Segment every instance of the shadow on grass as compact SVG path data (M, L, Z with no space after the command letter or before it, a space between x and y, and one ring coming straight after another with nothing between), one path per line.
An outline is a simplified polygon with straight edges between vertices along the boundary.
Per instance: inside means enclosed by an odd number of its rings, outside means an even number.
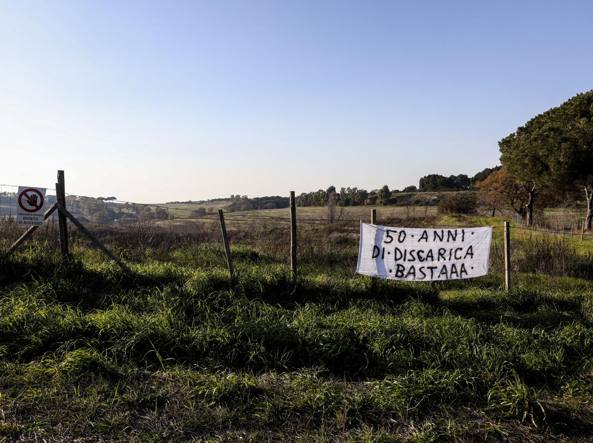
M11 259L0 261L0 287L8 288L12 285L45 282L51 282L57 301L75 304L81 307L94 308L105 306L105 295L135 290L140 291L153 288L160 288L174 284L182 285L184 281L182 277L173 274L155 275L143 275L132 272L126 272L115 266L106 270L94 270L84 266L80 261L73 259L67 262L55 261L42 258L23 261Z
M533 290L516 290L508 294L501 292L473 298L467 297L456 299L448 299L440 300L439 304L455 314L487 324L505 323L519 328L530 329L537 327L547 330L554 329L572 322L590 323L583 313L582 305L583 301L581 297L561 298L543 295Z

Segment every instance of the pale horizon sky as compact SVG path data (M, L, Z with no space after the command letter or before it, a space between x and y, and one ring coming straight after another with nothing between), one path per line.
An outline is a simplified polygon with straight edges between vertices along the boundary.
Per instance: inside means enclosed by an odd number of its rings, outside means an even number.
M68 1L0 0L0 183L53 187L57 168L66 170L67 193L110 197L139 202L195 200L241 194L252 196L285 195L335 186L356 186L371 190L386 184L392 189L418 183L420 177L430 173L470 175L499 163L498 141L537 114L593 87L593 4L587 1L413 2L387 1Z

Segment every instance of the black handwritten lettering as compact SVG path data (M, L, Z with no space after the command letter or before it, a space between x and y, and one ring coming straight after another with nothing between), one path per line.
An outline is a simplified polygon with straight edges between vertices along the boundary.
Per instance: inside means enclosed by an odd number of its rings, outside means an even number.
M387 229L386 232L385 236L386 238L383 242L386 244L388 244L392 243L394 239L392 235L390 234L393 232L397 232L392 230ZM387 239L388 237L389 241L387 241Z
M421 274L421 275L420 279L423 280L426 278L426 271L425 273L424 268L422 265L419 269L419 271Z
M430 270L430 279L432 280L434 277L434 272L437 268L437 266L429 266L426 268Z
M454 263L451 264L451 265L449 277L451 278L455 277L454 276L458 278L459 276L459 275L456 264Z
M446 261L446 255L445 257L446 251L446 249L444 248L439 248L438 251L438 256L437 261L440 261L441 259L444 261Z
M407 272L405 276L406 279L412 278L415 279L416 277L416 273L415 266L413 265L411 265Z
M464 274L465 276L469 275L464 263L461 263L460 270L460 278L464 278Z
M468 257L473 259L474 255L473 248L471 244L466 251L466 253L464 257L464 259L468 258Z
M380 254L382 249L375 245L374 247L373 245L372 259L377 258Z
M428 238L429 239L427 230L424 230L421 235L417 242L419 242L423 241L428 242Z
M439 234L439 230L434 230L433 235L433 241L435 241L436 243L437 239L442 242L444 239L444 231L442 230L441 229Z

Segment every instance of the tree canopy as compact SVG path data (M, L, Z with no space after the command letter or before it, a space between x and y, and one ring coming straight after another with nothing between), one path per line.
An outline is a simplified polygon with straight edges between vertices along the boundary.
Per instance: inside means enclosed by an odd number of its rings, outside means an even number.
M419 191L423 192L438 191L449 191L447 190L455 191L468 190L470 186L470 180L468 176L464 174L445 176L437 174L429 174L419 179Z
M511 174L530 188L527 206L529 214L532 210L533 200L538 190L549 188L559 191L566 190L574 190L578 187L584 188L587 201L586 225L590 230L593 219L593 90L585 93L578 94L561 105L538 115L499 142L501 161Z
M496 166L492 168L486 168L479 172L474 175L471 179L471 183L472 189L478 183L483 181L489 177L492 174L500 170L501 166Z
M535 117L499 142L502 162L511 174L525 182L531 182L539 186L550 185L558 189L568 189L580 185L591 184L593 180L593 90L575 96L558 107L553 108Z

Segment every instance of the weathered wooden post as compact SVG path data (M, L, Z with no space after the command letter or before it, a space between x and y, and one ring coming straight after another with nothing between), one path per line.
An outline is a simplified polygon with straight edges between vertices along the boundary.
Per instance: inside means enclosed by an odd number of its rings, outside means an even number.
M234 269L233 267L232 258L229 241L227 233L226 227L223 210L219 209L218 211L222 236L224 245L228 271L230 276L231 283L233 283L235 279Z
M63 259L67 259L69 256L68 233L67 220L66 216L60 210L58 213L58 220L60 240L60 244L61 252ZM58 204L65 208L66 208L65 187L64 170L58 170L56 188L56 196Z
M296 211L295 192L291 190L290 195L290 205L291 227L291 267L293 283L296 283L297 279L297 236Z
M372 209L371 210L371 224L376 225L377 221L376 213L376 209L374 208Z
M511 273L511 261L510 238L510 223L506 221L504 223L504 244L505 266L505 291L510 292L512 288Z
M28 238L40 227L35 225L29 227L10 247L5 254L6 257L13 252ZM57 204L54 203L44 214L44 221L51 217L54 211L57 210Z

